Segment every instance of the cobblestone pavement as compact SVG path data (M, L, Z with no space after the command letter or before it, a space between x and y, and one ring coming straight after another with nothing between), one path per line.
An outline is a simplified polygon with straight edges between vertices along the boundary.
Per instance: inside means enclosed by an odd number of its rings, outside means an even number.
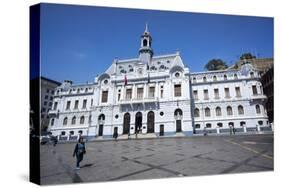
M228 136L171 138L132 140L106 141L92 142L86 143L87 152L81 164L82 168L79 171L75 170L75 160L72 156L75 143L70 143L58 144L55 148L51 145L43 145L41 148L41 184L48 184L75 183L89 182L112 181L129 180L159 178L177 177L231 173L266 171L273 171L273 134L266 134L264 135Z

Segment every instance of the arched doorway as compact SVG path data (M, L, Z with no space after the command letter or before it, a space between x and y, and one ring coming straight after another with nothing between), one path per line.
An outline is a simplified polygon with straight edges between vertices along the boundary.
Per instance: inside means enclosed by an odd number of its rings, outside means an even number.
M103 128L105 119L105 115L104 114L100 114L102 115L99 115L98 120L98 130L99 128L98 132L98 136L103 136Z
M154 128L155 116L153 111L150 111L147 115L147 133L154 133Z
M130 128L130 115L127 111L127 113L125 113L123 121L123 134L129 134Z
M140 128L141 130L142 124L142 114L143 113L140 112L136 113L135 120L135 133L139 133Z
M183 113L181 109L176 109L174 113L174 115L176 122L176 132L181 132L182 130L182 121Z

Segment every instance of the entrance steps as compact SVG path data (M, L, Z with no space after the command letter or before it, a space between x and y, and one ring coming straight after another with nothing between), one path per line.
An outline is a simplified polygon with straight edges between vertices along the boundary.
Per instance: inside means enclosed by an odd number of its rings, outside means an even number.
M175 137L184 137L185 135L181 132L177 132L175 135Z
M152 138L157 138L156 134L154 133L148 133L146 134L139 134L138 133L137 138L135 134L131 134L130 137L130 139L137 139ZM124 139L128 139L128 135L126 134L124 135L118 136L118 141L120 138L120 140Z

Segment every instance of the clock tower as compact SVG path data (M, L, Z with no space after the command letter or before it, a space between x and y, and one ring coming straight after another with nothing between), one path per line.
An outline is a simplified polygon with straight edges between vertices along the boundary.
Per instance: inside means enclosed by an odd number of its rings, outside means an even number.
M153 51L151 47L152 41L152 36L151 38L150 34L148 30L148 26L146 23L146 27L144 32L141 37L141 46L139 50L139 58L140 62L148 64L149 67L151 60L151 59L153 55Z

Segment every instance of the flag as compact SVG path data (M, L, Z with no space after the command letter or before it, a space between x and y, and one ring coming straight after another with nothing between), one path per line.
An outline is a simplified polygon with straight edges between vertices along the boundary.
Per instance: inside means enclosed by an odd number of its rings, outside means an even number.
M127 76L125 74L124 81L125 85L127 85L128 79L127 81Z

